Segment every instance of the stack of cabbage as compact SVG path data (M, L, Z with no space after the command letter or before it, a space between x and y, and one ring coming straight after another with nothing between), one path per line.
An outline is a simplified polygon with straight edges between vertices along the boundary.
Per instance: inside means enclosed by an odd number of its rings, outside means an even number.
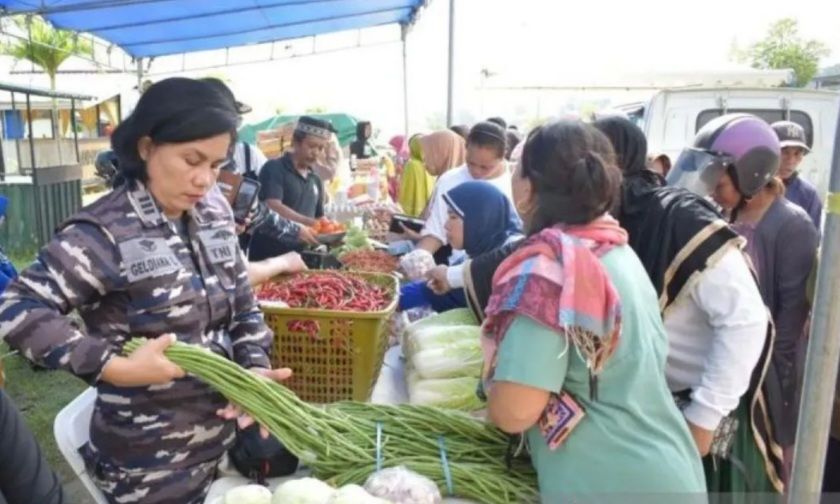
M252 484L231 489L225 495L224 504L392 504L391 501L377 498L371 495L363 488L357 485L349 485L336 489L325 483L314 478L303 478L286 481L277 488L273 495L271 491L260 485Z
M403 352L406 359L406 375L410 404L424 405L470 412L481 409L483 405L475 394L483 364L483 357L480 345L480 329L469 309L462 309L431 316L416 323L407 328L403 340Z

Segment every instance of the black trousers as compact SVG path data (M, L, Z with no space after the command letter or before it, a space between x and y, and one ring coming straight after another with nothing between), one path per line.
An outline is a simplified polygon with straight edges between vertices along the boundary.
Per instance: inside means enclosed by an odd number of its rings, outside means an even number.
M823 491L827 493L840 493L840 440L830 436L827 451L825 465Z
M8 396L0 388L0 504L63 504L65 500L61 483L56 475L48 466L32 433L25 424L21 415Z
M259 261L281 255L290 252L300 252L306 249L306 244L300 240L287 238L278 238L270 235L259 233L255 233L251 238L248 247L248 257L250 261Z

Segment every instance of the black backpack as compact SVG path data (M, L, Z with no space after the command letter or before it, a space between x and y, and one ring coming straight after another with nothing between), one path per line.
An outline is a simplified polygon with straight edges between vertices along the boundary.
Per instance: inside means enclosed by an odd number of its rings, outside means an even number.
M275 438L271 436L267 439L261 438L259 427L255 424L243 430L237 428L237 437L234 445L229 451L229 458L236 469L244 476L260 484L264 484L266 479L291 475L297 471L299 460L292 454Z

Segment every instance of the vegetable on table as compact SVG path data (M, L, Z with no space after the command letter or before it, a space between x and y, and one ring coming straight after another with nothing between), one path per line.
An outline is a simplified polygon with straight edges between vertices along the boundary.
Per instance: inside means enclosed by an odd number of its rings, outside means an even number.
M312 469L313 475L334 485L361 484L379 468L403 466L434 481L442 490L447 488L447 474L451 475L451 494L488 504L527 503L538 501L536 474L529 460L509 457L508 436L494 427L459 412L414 405L378 405L356 402L344 402L318 407L303 402L286 387L244 369L235 363L204 348L179 342L166 349L167 357L186 371L209 385L241 408L280 440L286 448ZM132 352L145 342L141 339L133 339L126 344L125 351ZM274 504L280 504L275 495Z
M333 253L337 258L346 253L358 250L373 250L373 246L366 231L356 226L351 226L347 231L343 241L343 245L334 250Z
M470 412L482 409L484 405L476 394L484 360L480 344L481 330L478 325L448 325L467 319L460 316L434 316L415 324L406 334L403 344L403 352L406 358L408 394L410 404L425 405ZM430 319L439 325L431 325L425 321Z
M347 231L344 225L326 218L322 218L317 220L315 224L310 229L314 235L341 233Z
M333 496L336 492L335 488L315 478L303 478L284 482L276 489L272 499L271 504L329 504Z
M480 346L481 330L479 326L473 325L452 325L448 326L427 327L419 330L409 332L404 342L403 351L406 356L411 357L422 352L443 349L451 349L455 352L459 352L464 359L464 367L471 367L476 366L480 368L483 361ZM441 377L445 376L425 376L428 378ZM464 376L459 373L451 376ZM474 357L477 351L479 358Z
M411 404L431 406L469 412L480 410L484 407L484 403L476 395L479 379L474 377L459 377L457 378L433 379L420 379L408 380L409 395Z
M424 329L429 328L446 327L455 325L458 326L478 326L479 324L472 311L468 308L460 308L429 316L417 321L410 325L407 329L407 334L412 334Z
M462 341L439 347L431 348L414 353L408 359L411 368L423 379L432 379L466 377L480 377L483 363L483 354L478 341L474 342Z
M272 504L272 494L270 490L260 485L253 484L233 488L225 493L224 504Z
M369 250L355 250L341 255L338 259L348 270L387 273L392 273L398 269L398 259L383 251Z
M394 294L384 287L368 282L362 278L350 273L326 271L290 275L279 280L264 284L255 291L258 300L272 302L282 301L292 308L315 308L329 310L364 312L378 311L387 308L393 299Z

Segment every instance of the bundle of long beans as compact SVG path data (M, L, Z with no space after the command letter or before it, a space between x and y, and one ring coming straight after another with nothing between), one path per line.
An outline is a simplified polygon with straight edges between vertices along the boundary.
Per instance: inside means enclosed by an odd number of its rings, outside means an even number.
M538 497L535 472L528 461L507 460L508 437L490 425L457 412L414 405L379 405L345 401L320 408L303 402L288 388L259 376L204 348L178 342L166 350L167 357L186 371L208 384L263 425L293 453L312 469L315 476L338 485L353 483L362 484L379 467L404 466L435 481L443 492L489 504L537 501ZM145 342L135 338L127 344L125 349L129 354Z

